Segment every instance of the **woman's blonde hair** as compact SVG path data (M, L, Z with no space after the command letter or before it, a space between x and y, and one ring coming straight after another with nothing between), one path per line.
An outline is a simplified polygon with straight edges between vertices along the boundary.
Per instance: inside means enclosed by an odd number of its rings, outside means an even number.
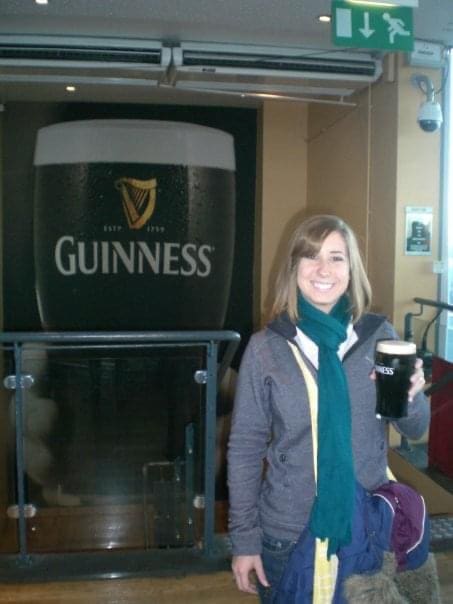
M299 318L297 308L297 275L300 258L316 255L319 251L325 239L333 232L338 232L344 239L350 265L350 278L347 292L350 298L352 315L354 323L368 310L371 302L371 287L363 265L356 237L351 228L339 217L331 215L319 215L309 218L300 224L293 234L289 242L287 257L278 274L276 284L276 294L271 313L273 317L285 311L294 322Z

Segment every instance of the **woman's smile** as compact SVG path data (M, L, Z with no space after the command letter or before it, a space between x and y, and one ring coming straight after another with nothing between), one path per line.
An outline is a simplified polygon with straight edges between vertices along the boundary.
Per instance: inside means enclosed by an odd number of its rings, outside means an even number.
M333 283L314 282L312 282L313 287L314 287L321 290L329 290L332 286L333 288Z

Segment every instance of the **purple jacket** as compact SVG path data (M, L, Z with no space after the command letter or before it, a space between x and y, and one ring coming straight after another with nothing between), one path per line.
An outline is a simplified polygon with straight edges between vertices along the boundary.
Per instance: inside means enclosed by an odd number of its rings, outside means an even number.
M426 507L422 496L407 485L396 482L390 482L383 485L373 492L373 497L381 497L391 509L393 517L391 536L391 550L395 553L398 571L413 569L418 566L417 557L424 548L419 546L426 540Z

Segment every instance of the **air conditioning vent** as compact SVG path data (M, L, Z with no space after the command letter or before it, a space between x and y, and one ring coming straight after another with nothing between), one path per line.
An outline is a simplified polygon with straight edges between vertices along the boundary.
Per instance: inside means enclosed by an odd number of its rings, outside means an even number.
M176 87L221 90L228 91L302 95L309 94L345 96L376 81L382 73L381 61L366 53L323 51L324 50L235 45L183 43L173 49L173 80Z
M53 47L32 45L22 46L0 44L0 60L19 60L48 61L52 60L57 61L102 62L109 62L142 63L147 64L160 65L162 60L162 48L144 50L139 48L121 49L113 47L94 48L78 47L64 47L66 46Z
M72 84L105 85L110 87L114 84L121 84L148 87L160 83L165 77L171 61L171 49L156 41L82 37L58 36L14 36L2 35L0 39L0 83L26 85L35 85L40 82L61 85L67 80Z
M109 91L114 87L123 87L123 98L127 98L127 89L141 90L147 99L155 92L158 86L162 92L183 90L234 95L268 95L301 98L328 97L335 96L341 100L377 80L382 72L381 60L367 53L297 48L265 47L245 45L185 42L170 46L154 40L69 36L35 35L4 35L0 36L0 84L27 94L27 90L40 85L60 87L66 83L77 85L88 96L88 88Z
M374 78L376 74L376 61L369 59L363 60L351 58L346 59L338 57L330 58L325 58L321 56L314 58L302 55L294 58L285 56L257 55L250 54L242 56L226 52L217 54L209 53L202 54L185 50L183 54L183 66L203 66L207 70L211 67L227 67L231 68L261 70L266 71L270 70L296 72L343 74L350 74Z

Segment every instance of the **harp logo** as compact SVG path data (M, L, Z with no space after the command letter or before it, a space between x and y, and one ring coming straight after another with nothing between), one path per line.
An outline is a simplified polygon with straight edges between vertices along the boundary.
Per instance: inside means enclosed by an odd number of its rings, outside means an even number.
M154 178L146 180L140 180L133 178L122 177L115 181L115 188L120 191L122 199L123 209L130 229L135 230L139 230L144 227L151 217L155 208L156 198L157 180Z

